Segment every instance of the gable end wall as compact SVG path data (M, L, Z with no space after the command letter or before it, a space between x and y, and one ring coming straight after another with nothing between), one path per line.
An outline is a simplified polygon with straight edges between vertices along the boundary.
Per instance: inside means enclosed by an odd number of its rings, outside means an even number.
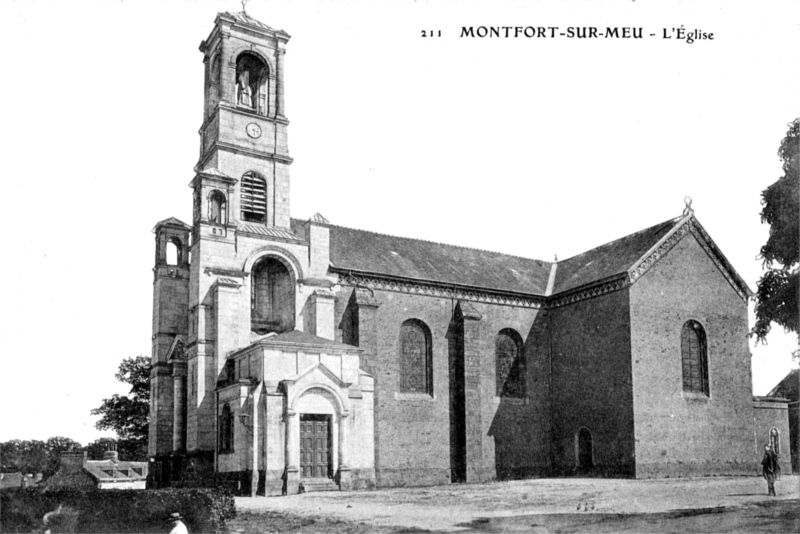
M747 307L694 237L691 233L680 241L630 288L633 392L636 445L636 478L653 477L755 473L756 456L753 449L751 364L747 341ZM682 325L693 318L703 326L707 337L710 396L683 393L680 340Z

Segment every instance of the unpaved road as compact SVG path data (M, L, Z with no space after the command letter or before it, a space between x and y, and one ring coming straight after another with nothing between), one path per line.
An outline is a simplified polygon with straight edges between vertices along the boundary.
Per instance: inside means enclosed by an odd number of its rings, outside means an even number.
M792 515L800 505L800 476L785 476L778 483L779 498L767 498L765 481L757 477L713 477L689 479L629 480L592 479L539 479L498 482L479 485L452 485L424 488L400 488L367 492L332 492L268 498L236 498L239 519L231 524L230 532L364 532L464 531L493 532L617 532L621 531L692 532L800 532L797 515Z

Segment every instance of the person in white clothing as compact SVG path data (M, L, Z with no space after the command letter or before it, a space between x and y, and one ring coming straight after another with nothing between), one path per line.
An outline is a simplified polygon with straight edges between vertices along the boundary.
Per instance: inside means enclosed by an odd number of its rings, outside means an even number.
M170 514L167 520L171 523L172 528L169 534L188 534L188 530L186 526L182 521L180 513L175 512Z

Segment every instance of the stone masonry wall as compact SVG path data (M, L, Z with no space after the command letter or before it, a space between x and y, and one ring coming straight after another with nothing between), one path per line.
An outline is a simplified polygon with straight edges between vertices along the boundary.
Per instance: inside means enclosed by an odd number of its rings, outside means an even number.
M169 453L173 451L174 411L174 389L173 378L167 362L167 354L177 335L186 335L188 331L189 268L187 264L179 266L162 264L155 267L155 277L153 289L153 328L151 362L151 376L150 425L148 433L148 454L152 455Z
M550 454L549 373L547 363L549 358L547 337L542 332L544 313L537 309L510 307L485 304L472 304L482 316L478 353L480 357L482 401L482 418L484 442L483 453L483 466L488 478L520 478L530 476L543 476L549 473ZM526 393L523 398L502 398L497 395L496 378L496 338L502 329L512 329L518 333L523 342Z
M764 451L764 446L770 442L770 432L774 427L779 433L778 457L782 475L792 473L790 444L789 411L786 402L776 402L770 398L754 398L753 407L754 412L752 440L753 454L759 461L756 467L756 474L761 475L761 461Z
M233 279L242 286L238 288L224 288L225 304L220 308L215 301L213 286L219 276L207 274L206 269L223 269L233 273L242 273L247 263L262 251L266 253L274 251L291 262L293 278L302 279L307 271L308 246L304 244L274 241L270 239L229 234L227 238L204 237L194 244L192 251L193 256L192 289L190 296L191 324L189 340L189 374L187 378L189 405L187 416L188 435L187 444L189 450L202 449L213 450L215 442L214 429L214 389L228 353L248 345L253 337L250 328L250 277L239 275ZM304 329L302 312L305 302L314 290L314 286L296 287L295 322L297 329Z
M680 241L631 287L632 356L636 444L636 477L647 477L736 474L753 473L754 465L761 458L753 453L751 364L747 341L747 307L693 236L689 234ZM699 321L706 333L710 395L684 392L682 383L681 328L689 320Z
M552 399L553 469L560 474L572 474L577 467L576 436L580 428L585 427L591 432L593 455L594 473L609 476L632 476L634 463L633 424L630 357L630 323L627 290L622 290L550 310L549 325L551 329L552 363Z
M456 300L375 290L374 297L379 305L372 321L352 320L351 287L337 295L336 310L337 339L359 337L359 344L372 361L366 366L375 376L375 424L377 485L382 487L447 483L451 482L451 394L450 390L452 326ZM499 474L506 477L545 471L548 463L549 439L545 401L546 379L540 364L547 359L537 353L530 335L538 310L485 304L469 303L480 315L479 337L471 350L479 359L477 378L478 417L481 421L480 440L474 451L480 460L471 466L481 479L493 478ZM399 392L400 376L399 338L401 324L409 319L421 320L430 329L432 339L433 395L405 394ZM528 366L529 399L509 402L495 397L495 337L502 328L513 328L525 341L525 351L530 362ZM366 346L371 343L363 330L374 327L375 354ZM357 337L352 335L353 325L363 328Z

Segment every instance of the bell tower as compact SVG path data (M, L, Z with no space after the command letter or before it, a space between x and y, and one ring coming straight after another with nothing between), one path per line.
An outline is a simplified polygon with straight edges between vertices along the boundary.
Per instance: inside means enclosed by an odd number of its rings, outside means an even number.
M226 227L238 227L243 223L256 228L290 228L289 199L289 166L293 160L289 157L283 87L285 46L291 36L281 30L276 30L252 18L244 12L219 14L209 38L201 42L200 51L204 54L205 74L204 119L200 131L200 157L195 169L198 174L192 184L194 191L194 223L207 223L217 227L210 230L215 235L226 236Z
M241 13L218 13L211 34L199 45L204 59L204 101L199 154L192 183L193 213L191 225L170 218L156 225L157 253L154 310L150 453L156 463L157 479L164 481L187 477L195 481L217 473L242 473L257 455L258 434L237 417L250 414L254 425L267 425L252 413L267 407L283 414L286 392L278 389L278 381L264 379L267 355L256 355L264 341L282 335L288 344L299 336L335 340L335 283L338 278L328 272L330 236L328 221L318 215L304 224L291 225L289 205L290 198L289 157L283 86L285 48L290 36ZM289 465L281 455L272 456L273 483ZM243 366L240 355L254 351ZM274 429L261 437L276 436Z
M191 226L191 263L188 290L188 331L186 337L186 450L194 456L197 469L202 457L208 470L212 469L216 439L217 406L215 399L218 380L231 353L251 343L254 336L273 331L291 330L295 325L297 276L282 263L250 265L246 261L252 254L267 247L296 247L296 256L307 257L302 238L292 234L290 227L290 158L287 143L288 120L285 115L283 88L285 48L290 36L250 17L246 12L217 14L212 32L200 45L205 70L203 120L200 130L200 152L191 186L193 193L193 216ZM276 312L262 301L272 305L275 301L288 304Z

